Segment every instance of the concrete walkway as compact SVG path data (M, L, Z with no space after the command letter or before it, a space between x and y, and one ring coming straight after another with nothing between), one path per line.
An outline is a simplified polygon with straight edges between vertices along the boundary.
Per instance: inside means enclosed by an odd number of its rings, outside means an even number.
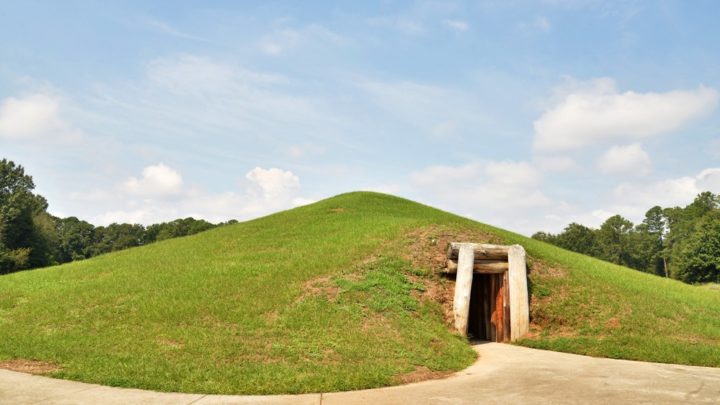
M60 380L8 371L0 369L0 404L306 404L311 405L352 404L423 404L532 403L536 404L587 403L605 403L609 404L632 403L662 404L671 403L707 403L720 404L720 368L708 368L605 359L545 351L494 343L474 345L481 357L474 365L446 379L423 382L402 386L351 392L289 396L230 396L166 393L117 388Z

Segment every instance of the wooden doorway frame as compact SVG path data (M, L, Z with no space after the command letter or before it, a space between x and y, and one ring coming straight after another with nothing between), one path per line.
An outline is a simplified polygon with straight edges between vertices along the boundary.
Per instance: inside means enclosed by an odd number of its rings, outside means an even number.
M473 274L503 274L505 293L503 297L503 325L506 303L509 308L509 341L516 341L529 332L529 307L527 283L526 256L524 248L519 245L508 246L484 244L452 242L448 247L448 259L446 273L456 273L456 280L453 309L455 328L462 335L467 336L470 305L472 296ZM500 341L505 341L507 331L503 330ZM488 292L497 290L489 287Z

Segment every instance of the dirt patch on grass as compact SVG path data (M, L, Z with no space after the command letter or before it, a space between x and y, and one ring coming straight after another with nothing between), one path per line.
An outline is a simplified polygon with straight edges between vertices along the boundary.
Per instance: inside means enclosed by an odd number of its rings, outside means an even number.
M431 280L413 280L413 282L422 282L425 286L424 291L418 293L418 298L422 300L433 301L439 304L442 310L444 322L448 325L452 325L454 321L453 309L454 291L454 282L444 278L436 277Z
M709 337L697 335L680 335L676 336L672 336L672 340L678 340L693 345L697 345L699 344L704 345L711 346L720 344L720 339L717 339Z
M331 301L335 301L340 292L340 288L334 281L333 276L324 276L311 279L303 284L301 295L296 299L296 303L306 300L308 298L321 296L326 298Z
M371 255L356 263L356 265L345 271L341 272L341 274L325 276L321 276L308 280L303 284L301 293L294 303L299 303L311 297L324 297L333 302L337 299L342 289L338 283L340 279L348 281L358 281L364 276L368 265L374 262L378 259L376 255Z
M621 325L620 320L616 317L610 317L605 323L606 328L609 329L618 329Z
M410 260L414 267L422 269L428 269L435 273L439 272L447 265L447 249L450 242L465 241L477 243L485 243L496 244L500 243L500 239L495 235L475 230L461 229L457 229L444 226L434 225L416 229L408 233L405 238L408 244L405 250L404 258Z
M535 277L541 278L552 279L562 278L567 276L567 270L556 266L552 266L542 261L538 260L528 260L528 274L531 274Z
M453 374L453 371L434 371L424 366L416 366L415 370L404 374L398 375L393 378L393 382L399 384L406 384L429 380L445 378Z
M262 317L268 325L273 325L278 321L279 317L279 312L276 310L272 310L262 314Z
M390 320L382 314L367 314L363 320L362 325L362 332L368 334L375 334L373 335L381 334L389 339L400 339L402 334L395 328Z
M236 357L232 358L232 361L228 361L228 364L278 364L284 362L284 359L278 358L271 355L267 353L247 353Z
M578 319L567 319L552 309L555 303L561 302L568 299L569 292L566 286L559 286L546 293L549 295L540 296L536 294L531 295L530 300L530 332L527 337L532 339L539 337L546 331L551 332L553 336L571 337L578 336L578 332L573 325Z
M41 375L52 373L60 370L59 366L50 362L22 359L12 359L14 360L0 361L0 369L5 369L18 372Z
M160 338L156 340L161 346L173 349L181 349L185 347L184 343L177 340L164 338Z

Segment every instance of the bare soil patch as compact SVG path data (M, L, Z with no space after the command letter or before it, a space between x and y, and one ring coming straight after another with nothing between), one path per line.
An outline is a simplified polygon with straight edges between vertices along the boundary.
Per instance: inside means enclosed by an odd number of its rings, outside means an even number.
M297 303L303 301L310 297L316 297L320 296L324 297L333 302L337 297L340 291L340 287L333 281L333 276L323 276L321 277L317 277L309 280L303 284L302 292L295 302Z
M567 271L559 267L549 265L544 262L537 260L528 260L528 274L532 274L537 277L542 278L551 279L562 278L567 276Z
M162 346L174 349L180 349L184 348L185 344L184 343L174 339L171 339L161 338L156 341Z
M422 366L416 366L415 370L411 372L399 375L393 378L394 382L398 384L406 384L429 380L445 378L453 374L453 372L449 371L433 371L426 367Z
M456 229L444 226L434 225L416 229L408 233L406 237L408 244L406 251L405 258L410 260L414 267L429 269L436 273L445 267L447 262L447 249L450 242L465 241L477 243L487 243L496 244L500 242L497 236L475 230L460 229Z
M43 375L61 370L59 366L50 362L22 359L12 359L14 360L0 361L0 368L18 372L40 375Z

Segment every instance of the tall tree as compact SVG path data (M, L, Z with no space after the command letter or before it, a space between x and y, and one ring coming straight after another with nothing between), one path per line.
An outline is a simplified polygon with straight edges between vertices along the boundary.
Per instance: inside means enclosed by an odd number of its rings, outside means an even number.
M597 232L598 252L601 258L614 263L627 265L631 262L627 248L630 233L633 229L633 224L628 220L619 215L616 215L609 218L605 221Z
M720 212L716 211L707 214L694 224L693 231L688 238L678 242L672 256L673 264L673 277L689 283L715 282L720 284Z
M596 231L593 230L583 225L575 223L571 223L566 227L562 233L557 236L557 245L569 250L588 255L594 255L596 252Z
M91 224L74 217L58 218L55 219L58 242L56 257L58 262L63 263L88 258L92 256L92 246L94 242L95 227Z
M31 176L25 174L24 168L6 159L1 159L0 164L0 273L6 273L32 267L38 267L46 265L52 262L52 226L48 226L47 203L44 198L33 193L35 186Z
M637 235L634 239L634 256L640 264L642 270L667 277L669 276L667 268L667 255L665 249L665 238L667 231L667 220L661 207L655 206L646 212L643 222L636 227L636 231Z
M142 225L136 224L120 224L114 223L104 227L95 227L93 243L91 250L91 256L95 256L101 254L126 249L132 247L136 247L145 244L145 229Z

